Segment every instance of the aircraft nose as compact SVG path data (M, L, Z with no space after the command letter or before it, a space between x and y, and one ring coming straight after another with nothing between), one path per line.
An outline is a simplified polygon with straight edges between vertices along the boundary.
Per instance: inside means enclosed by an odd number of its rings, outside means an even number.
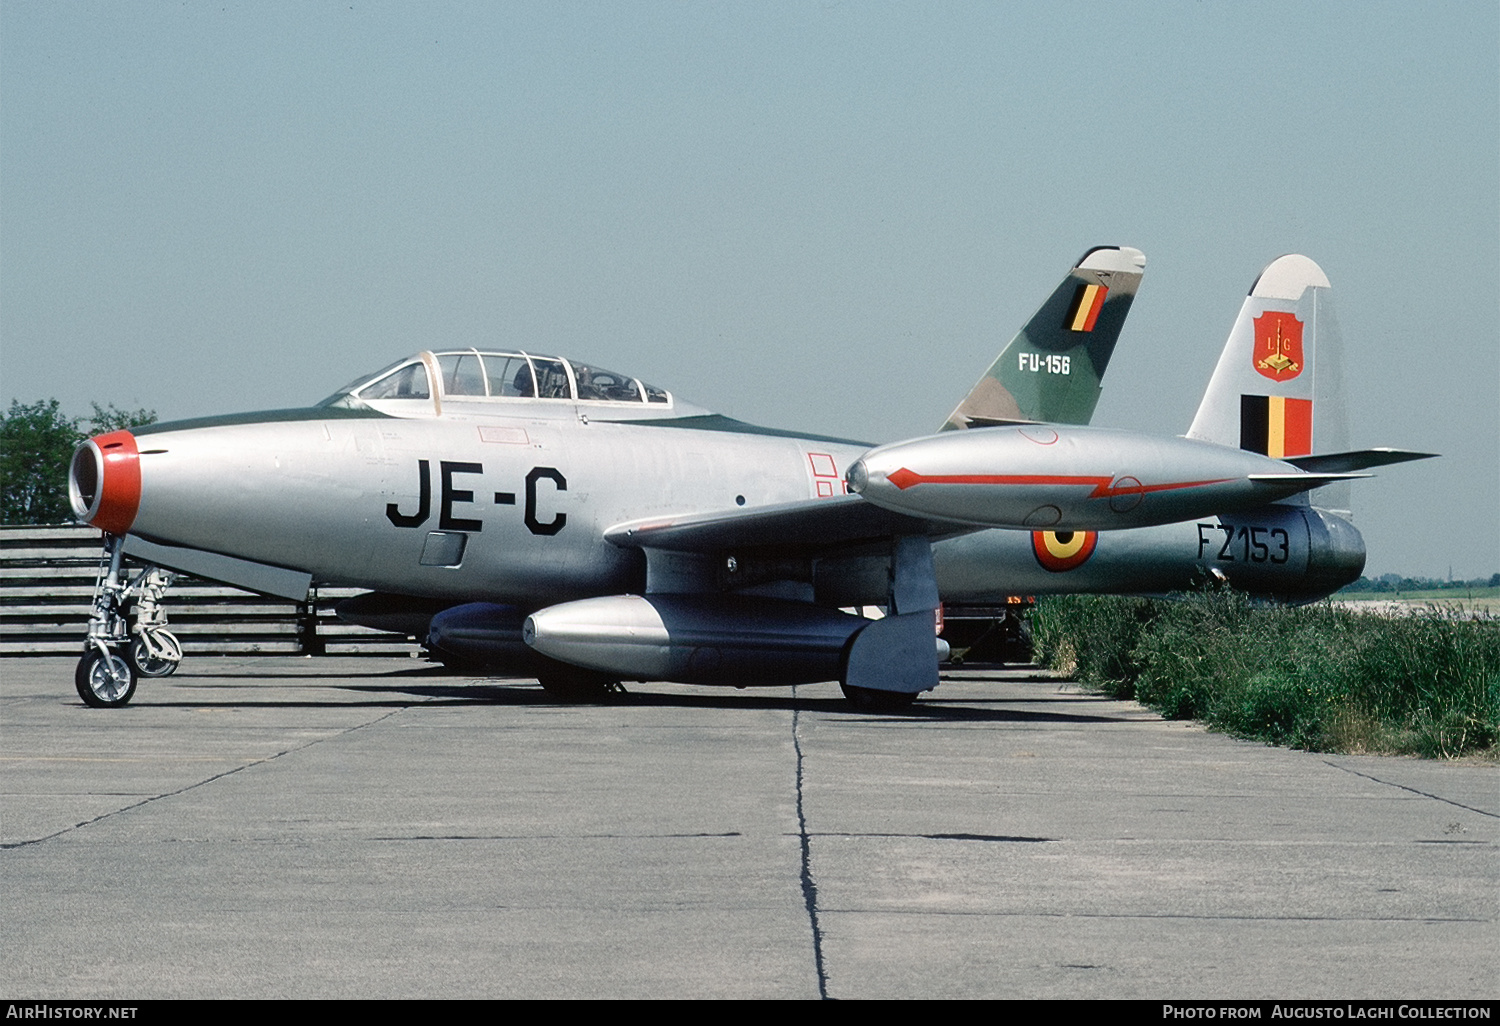
M139 508L141 492L141 476L136 438L128 431L117 431L92 437L80 444L73 455L69 473L69 494L71 507L77 520L116 535L124 535L133 523Z

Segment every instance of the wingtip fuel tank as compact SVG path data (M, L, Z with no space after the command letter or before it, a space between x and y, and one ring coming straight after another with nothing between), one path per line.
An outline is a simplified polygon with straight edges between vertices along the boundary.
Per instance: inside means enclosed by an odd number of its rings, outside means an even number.
M1026 529L1095 530L1155 526L1215 513L1228 513L1259 507L1351 475L1308 473L1291 464L1251 452L1178 438L1141 436L1130 432L1059 425L1027 425L942 434L875 448L853 464L848 474L849 487L870 502L892 511L975 526Z

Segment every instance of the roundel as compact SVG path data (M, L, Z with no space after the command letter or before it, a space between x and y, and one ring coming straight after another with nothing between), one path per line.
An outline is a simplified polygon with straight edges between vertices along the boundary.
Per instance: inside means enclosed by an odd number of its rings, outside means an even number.
M1094 552L1097 542L1097 531L1034 531L1032 535L1032 547L1039 564L1048 571L1057 572L1069 571L1085 563Z

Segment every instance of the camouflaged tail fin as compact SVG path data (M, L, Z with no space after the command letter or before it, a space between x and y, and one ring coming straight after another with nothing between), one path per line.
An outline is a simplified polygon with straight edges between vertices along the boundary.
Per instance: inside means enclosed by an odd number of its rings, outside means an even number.
M957 430L1021 421L1088 424L1096 405L1107 365L1144 272L1145 256L1140 250L1126 247L1097 247L1087 252L948 418L941 430Z

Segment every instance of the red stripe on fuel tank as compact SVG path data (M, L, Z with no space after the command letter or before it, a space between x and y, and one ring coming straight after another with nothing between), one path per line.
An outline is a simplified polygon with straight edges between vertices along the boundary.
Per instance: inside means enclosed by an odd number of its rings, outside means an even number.
M124 535L132 525L138 511L141 493L141 476L136 438L128 431L119 431L97 436L92 440L102 455L99 509L89 523L111 534Z
M925 475L903 467L887 475L887 480L900 491L922 484L965 485L981 485L1094 486L1087 498L1113 497L1123 495L1140 495L1164 491L1193 488L1224 483L1236 479L1224 478L1145 485L1130 477L1115 478L1104 476L1052 475Z

